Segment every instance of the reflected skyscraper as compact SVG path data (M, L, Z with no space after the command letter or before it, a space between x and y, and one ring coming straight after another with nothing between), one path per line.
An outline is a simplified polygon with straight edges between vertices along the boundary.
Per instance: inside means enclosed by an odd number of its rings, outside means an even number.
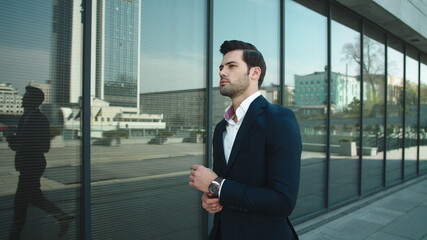
M83 26L81 13L82 11L81 4L82 0L55 0L51 2L53 7L52 20L51 57L50 58L50 74L52 81L52 101L60 106L65 106L77 104L81 95L82 81L82 61L83 57L82 53Z
M134 107L139 107L139 80L140 76L139 72L140 58L140 0L115 0L103 1L101 0L97 2L96 13L97 11L96 22L96 97L109 102L111 106Z
M109 102L110 106L139 107L139 86L140 76L139 72L140 58L140 0L99 0L93 2L92 17L92 59L91 80L92 78L91 95ZM54 92L54 102L62 106L77 104L81 95L82 84L83 30L81 0L66 1L62 0L54 0L53 5L52 48L51 53L51 76Z

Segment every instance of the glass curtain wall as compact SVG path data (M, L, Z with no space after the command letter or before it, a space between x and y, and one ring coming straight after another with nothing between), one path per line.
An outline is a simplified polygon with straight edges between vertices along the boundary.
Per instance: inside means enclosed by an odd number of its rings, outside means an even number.
M359 164L358 149L360 145L359 133L360 129L360 108L361 104L360 93L361 86L360 81L360 53L361 49L360 36L360 21L345 10L337 7L332 7L331 34L331 74L330 85L331 97L330 95L331 109L330 148L330 173L329 177L330 185L330 191L329 198L332 205L344 202L358 196L359 182Z
M82 30L80 1L0 1L0 156L1 160L0 175L0 239L19 239L49 239L66 238L75 239L79 238L80 190L81 143L79 139L81 128L78 114L81 95Z
M417 144L418 132L418 85L419 71L418 52L414 49L408 47L406 48L405 75L405 101L404 111L405 116L404 137L404 178L407 179L413 177L417 175L417 156L418 148Z
M299 196L295 210L291 216L296 218L317 212L325 208L326 192L326 154L327 118L327 92L328 87L327 76L327 7L325 3L314 2L310 5L303 5L291 0L286 0L285 5L285 61L284 66L285 70L284 105L292 109L296 114L301 130L303 146L301 169L301 178Z
M419 135L419 155L420 173L424 175L427 171L427 118L424 116L427 116L427 56L423 54L421 55L420 80L420 96L419 94L420 102L420 115L419 120L420 118Z
M404 81L404 62L403 45L400 41L388 36L387 59L387 111L386 115L387 119L386 138L386 185L390 186L402 181L403 153L403 127Z
M144 0L112 0L108 1L96 1L96 21L93 25L96 30L96 61L93 66L96 77L92 80L97 87L92 100L91 150L92 208L92 239L182 239L203 239L204 229L204 212L200 206L200 194L188 185L189 168L194 164L206 164L205 144L206 120L206 20L207 10L206 1L190 0L181 1L167 0L154 1Z
M361 151L362 159L362 176L361 180L362 186L362 193L368 193L379 189L383 187L384 148L385 144L384 128L385 108L385 34L381 31L370 24L364 22L363 51L363 102L363 107L362 147Z

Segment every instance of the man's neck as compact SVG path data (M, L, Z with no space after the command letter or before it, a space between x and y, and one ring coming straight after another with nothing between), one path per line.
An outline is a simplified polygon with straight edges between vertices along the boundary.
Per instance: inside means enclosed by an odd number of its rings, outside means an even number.
M250 91L248 91L240 95L233 98L231 98L232 104L233 109L236 110L241 104L244 100L259 90L257 88L256 90Z

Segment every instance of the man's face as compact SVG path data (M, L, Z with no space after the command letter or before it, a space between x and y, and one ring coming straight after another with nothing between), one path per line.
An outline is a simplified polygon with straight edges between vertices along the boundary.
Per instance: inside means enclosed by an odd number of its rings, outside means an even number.
M222 63L219 68L220 82L220 92L223 96L227 96L233 98L239 96L245 92L248 88L250 83L249 80L249 73L247 65L243 60L243 50L236 50L226 53L223 57Z

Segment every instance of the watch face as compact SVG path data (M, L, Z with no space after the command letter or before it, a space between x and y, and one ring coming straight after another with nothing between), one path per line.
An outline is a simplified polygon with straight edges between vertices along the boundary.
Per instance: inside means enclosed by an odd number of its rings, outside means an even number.
M211 183L208 188L208 189L211 194L216 194L214 195L218 194L219 189L219 185L215 184L216 183Z

